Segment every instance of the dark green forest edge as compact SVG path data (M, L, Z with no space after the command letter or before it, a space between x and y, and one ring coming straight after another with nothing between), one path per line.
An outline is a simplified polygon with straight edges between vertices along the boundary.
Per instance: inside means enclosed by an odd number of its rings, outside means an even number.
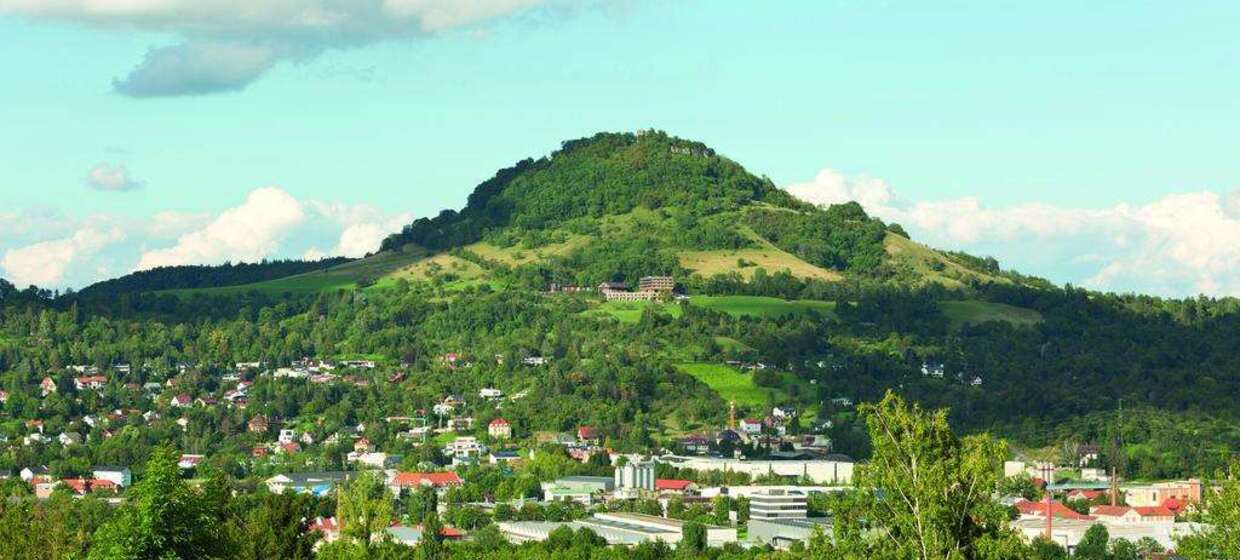
M1126 480L1205 476L1227 469L1240 440L1240 304L1236 299L1170 299L1093 292L1003 270L993 259L930 250L912 242L900 226L869 217L856 203L820 208L804 203L700 143L654 133L606 134L568 142L547 158L522 160L479 185L463 209L416 221L383 242L380 253L354 261L154 269L63 295L0 281L0 384L7 393L0 429L12 444L0 459L0 472L46 463L58 477L88 474L91 464L133 465L136 478L153 481L129 500L133 509L152 503L138 493L191 493L207 509L184 513L216 520L216 531L244 532L256 516L277 530L313 513L339 512L337 504L270 496L227 498L226 484L247 488L282 469L346 469L343 446L321 446L279 464L253 462L246 422L261 412L322 435L363 423L375 446L404 456L408 466L445 462L430 449L411 447L383 419L431 407L447 394L477 395L484 386L526 397L505 401L501 413L519 435L596 426L614 451L632 452L676 446L681 437L724 426L730 401L690 366L769 365L747 374L758 400L739 402L739 414L764 416L774 404L801 410L792 432L826 431L834 451L861 460L883 457L855 403L878 403L888 391L927 410L946 408L941 430L1003 437L1019 455L1040 456L1088 442L1102 447L1099 467L1117 467ZM378 368L350 373L355 382L324 385L256 377L247 409L204 405L186 410L183 428L167 410L167 395L218 396L235 364L252 361L279 368L305 357L374 360ZM6 506L0 532L29 519L71 516L79 521L57 527L66 553L83 553L105 521L144 515L81 501ZM592 286L607 280L635 284L647 275L672 275L688 301L617 306L592 293L547 293L551 285ZM609 557L586 534L524 548L493 545L495 557ZM190 489L162 474L161 443L205 456L210 482ZM968 539L990 536L998 556L970 547L958 558L1017 557L985 511ZM530 481L490 479L494 472L462 475L502 497L520 497ZM82 445L19 445L38 425L50 435L71 431L89 436ZM77 391L68 365L94 365L109 378L102 390ZM294 534L191 537L214 542L300 542ZM484 549L433 549L418 555L482 557ZM654 550L624 553L650 559L700 551ZM556 464L533 476L574 474L584 467ZM39 383L50 376L60 390L42 397ZM818 542L815 555L846 553L832 544ZM500 412L481 408L475 420L483 427ZM455 353L473 367L453 367L442 358ZM757 254L789 267L757 266ZM155 395L141 388L150 381L167 386ZM111 420L90 427L80 420L87 415ZM753 552L713 552L718 557L749 557ZM536 368L521 363L530 356L548 359ZM146 420L146 410L166 411L162 419ZM859 547L844 558L878 554ZM396 515L420 510L398 503Z

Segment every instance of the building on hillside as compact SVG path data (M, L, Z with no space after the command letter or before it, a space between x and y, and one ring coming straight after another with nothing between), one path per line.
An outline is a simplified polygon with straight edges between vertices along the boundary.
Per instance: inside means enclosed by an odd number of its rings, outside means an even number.
M447 471L445 472L397 472L388 482L388 486L394 496L400 496L411 492L415 492L419 489L425 487L433 488L436 492L441 494L449 489L463 485L463 480L454 472Z
M288 491L295 493L305 493L317 496L327 496L336 485L345 483L356 474L351 472L336 471L329 472L289 473L276 475L267 479L265 483L272 493L282 493Z
M748 418L740 420L738 427L743 433L752 435L761 434L763 427L763 422L759 419Z
M95 390L103 388L106 384L108 380L106 376L98 375L92 375L90 376L86 376L74 378L75 389L79 391L88 390L88 389Z
M495 439L507 439L512 437L512 429L510 424L504 418L497 418L488 423L488 435Z
M444 455L454 458L477 458L488 453L488 447L482 443L478 441L476 437L468 436L458 437L443 447Z
M262 414L252 417L247 424L248 431L252 433L266 433L269 428L268 418Z
M669 276L648 276L640 278L638 291L642 292L647 291L659 293L660 292L665 294L673 291L675 287L675 283L673 277Z
M40 383L41 393L42 396L47 396L48 394L57 392L57 386L54 380L49 377L44 377Z
M127 467L98 465L92 468L92 475L94 479L108 480L121 487L130 487L132 480L132 476L131 471Z
M182 454L178 460L178 467L182 470L191 470L197 468L205 459L205 455L193 454Z
M805 492L793 490L779 489L773 489L763 493L755 494L750 497L750 519L771 519L806 518L808 514L807 496Z

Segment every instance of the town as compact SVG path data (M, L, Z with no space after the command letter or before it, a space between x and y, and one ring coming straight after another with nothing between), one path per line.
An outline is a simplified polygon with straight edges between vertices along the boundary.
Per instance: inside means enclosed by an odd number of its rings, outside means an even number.
M505 405L537 396L502 386L484 386L442 395L433 405L371 423L328 428L322 421L281 417L268 406L256 406L256 395L273 396L299 386L368 388L372 383L404 382L410 363L390 370L369 359L336 360L305 358L281 365L253 361L236 363L210 383L203 383L195 365L177 364L167 381L117 384L114 379L133 374L135 367L72 365L30 388L31 397L45 404L70 403L81 411L122 396L133 408L94 411L56 425L32 419L2 441L9 457L51 456L65 458L48 464L19 464L8 475L43 501L59 494L120 504L135 479L133 464L85 465L72 459L83 445L119 439L139 425L174 435L190 431L204 414L222 412L243 420L230 440L245 446L246 456L232 473L254 481L271 494L302 494L332 501L358 477L372 477L395 504L425 493L434 494L435 511L449 523L440 528L443 539L468 541L475 530L492 525L509 543L543 542L562 528L592 531L609 545L630 546L659 542L676 546L690 531L708 547L762 547L779 550L800 549L813 538L830 538L834 527L829 497L854 490L854 472L865 465L834 451L823 422L811 422L817 429L803 430L797 408L779 404L754 417L742 416L731 402L726 425L685 435L639 452L613 452L608 434L587 424L566 432L536 430L504 418ZM1096 526L1105 527L1112 539L1129 541L1152 554L1175 550L1177 540L1209 528L1197 521L1206 496L1220 492L1217 485L1202 479L1128 483L1099 467L1099 445L1080 445L1064 464L1008 459L993 497L1012 512L1012 526L1028 543L1044 538L1072 553ZM382 539L416 547L422 537L422 526L408 515L393 520ZM434 366L450 372L468 370L483 358L503 363L503 354L484 358L456 351L434 357ZM320 533L319 547L341 539L342 519L322 515L307 523L305 530ZM185 481L200 480L210 455L183 451L175 462ZM549 357L521 357L521 367L546 367ZM942 377L942 365L923 365L923 375ZM852 408L850 399L838 399L839 407ZM0 405L15 397L3 390Z

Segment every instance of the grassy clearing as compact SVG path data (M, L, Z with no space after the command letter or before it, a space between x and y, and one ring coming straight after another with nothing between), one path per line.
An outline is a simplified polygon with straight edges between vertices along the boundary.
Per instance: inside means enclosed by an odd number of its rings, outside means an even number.
M726 401L735 402L740 406L755 407L764 407L770 402L776 402L784 395L773 389L761 387L754 384L752 375L729 365L704 363L685 363L675 366L680 370L704 383Z
M1007 278L982 273L968 268L949 258L943 254L928 247L895 234L889 233L884 240L885 249L890 259L899 265L910 268L914 272L919 284L937 283L947 287L962 287L966 279L976 279L987 282L1011 283Z
M543 260L551 257L564 255L593 241L594 237L582 235L572 235L564 243L557 243L531 249L526 249L516 246L502 248L485 242L479 242L464 247L465 250L470 251L488 260L496 261L510 266Z
M939 303L943 314L956 326L967 324L976 324L991 321L1005 321L1018 326L1028 326L1037 324L1042 321L1042 316L1038 311L1004 304L978 301L944 301Z
M830 317L834 317L834 302L829 302L817 300L784 300L772 297L756 296L692 296L689 304L727 313L734 316L772 317L793 314L801 314L813 310Z
M787 269L794 277L834 281L842 280L843 276L838 272L816 266L780 249L754 233L747 227L742 227L741 232L755 242L758 246L735 250L693 251L683 251L678 254L680 265L696 274L707 277L723 273L736 272L748 281L758 268L763 268L768 274ZM741 260L746 261L743 267Z
M733 316L775 317L791 314L800 314L813 310L829 317L834 317L834 302L814 300L784 300L772 297L756 296L691 296L688 304L726 313ZM679 304L658 302L633 302L607 301L585 312L588 315L613 317L624 323L635 323L639 321L643 310L650 309L679 318L681 311Z
M721 349L735 351L744 351L753 350L753 348L742 342L729 337L719 336L714 337L715 342Z

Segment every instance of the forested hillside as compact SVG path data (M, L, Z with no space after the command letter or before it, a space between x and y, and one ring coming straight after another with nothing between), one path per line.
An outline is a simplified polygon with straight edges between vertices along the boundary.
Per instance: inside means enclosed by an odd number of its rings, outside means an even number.
M800 202L702 144L653 133L605 134L570 142L548 157L520 162L479 186L464 209L417 221L385 241L380 254L342 264L289 262L154 270L61 297L0 283L0 384L8 393L0 426L14 440L28 434L31 421L90 432L76 420L91 412L141 408L149 396L132 388L150 382L169 384L194 397L218 394L221 375L244 361L278 367L303 358L375 360L382 371L356 385L256 386L263 398L247 411L211 408L177 437L194 450L244 454L246 449L229 436L257 410L287 418L324 417L332 426L366 422L431 406L446 394L495 386L531 397L505 404L504 415L523 431L556 431L587 423L605 429L617 449L637 449L721 425L729 401L737 401L741 414L766 415L774 404L802 409L800 430L827 429L837 451L864 458L869 448L849 404L878 399L888 388L922 404L951 407L953 426L965 431L995 431L1021 446L1053 449L1068 442L1108 445L1107 459L1143 476L1169 476L1222 466L1239 441L1240 307L1234 299L1171 300L1090 292L1004 271L995 260L936 251L913 242L900 227L870 217L855 203L819 209ZM549 293L551 285L590 287L604 281L636 282L647 275L672 275L685 302L606 303L595 292ZM74 461L110 462L120 454L145 455L150 444L181 429L134 420L135 440L81 447ZM111 379L106 390L74 399L69 365L95 365ZM24 448L11 464L61 460L58 450ZM52 375L65 392L42 397L38 383ZM448 367L447 355L461 356L471 368ZM525 358L546 358L539 368L519 365Z

